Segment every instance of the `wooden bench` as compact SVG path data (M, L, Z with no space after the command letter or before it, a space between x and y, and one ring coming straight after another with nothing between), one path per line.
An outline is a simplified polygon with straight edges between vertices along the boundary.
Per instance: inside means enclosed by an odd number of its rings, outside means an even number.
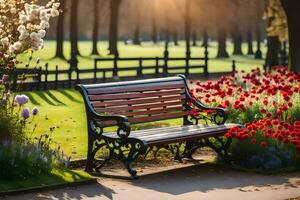
M206 106L196 99L191 97L185 78L182 74L176 77L110 83L87 85L77 85L76 89L80 91L84 99L86 110L88 129L88 147L86 171L91 172L95 170L99 172L100 168L112 158L116 158L123 162L128 171L133 177L137 177L137 172L132 168L131 163L136 160L139 155L145 155L154 147L165 148L174 153L176 159L180 159L184 157L192 158L192 155L198 148L206 146L211 147L224 161L228 161L228 155L227 150L232 140L222 137L226 132L237 124L224 124L227 118L225 110L221 108L212 108ZM131 131L131 124L151 122L176 118L183 118L183 125L179 126L162 128L156 128L144 130ZM95 157L96 153L103 148L109 149L109 156L99 164ZM105 132L104 128L116 126L117 130L114 132ZM200 112L199 115L195 115L195 109ZM184 151L180 151L182 145L184 145Z

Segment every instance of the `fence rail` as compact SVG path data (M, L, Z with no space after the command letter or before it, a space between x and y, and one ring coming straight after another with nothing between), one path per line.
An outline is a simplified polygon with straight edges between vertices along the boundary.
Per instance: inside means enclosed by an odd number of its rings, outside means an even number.
M195 75L195 73L191 73L191 70L196 69L200 69L204 70L200 73L204 77L211 76L208 72L208 53L206 48L204 57L171 57L167 56L161 57L137 57L123 58L118 56L111 58L98 58L94 59L94 67L87 69L60 69L57 65L55 69L49 70L48 64L46 64L44 69L40 67L36 69L16 69L12 72L13 82L13 90L42 90L64 88L70 88L79 83L89 84L90 83L105 82L117 80L122 80L139 79L151 77L164 77L180 73L184 74L187 76ZM175 64L177 65L172 65L172 61L182 61L183 65ZM119 76L121 72L131 73L131 75ZM125 62L131 62L129 65L123 66L120 65ZM235 63L233 63L233 71L235 71ZM152 73L148 71L152 69ZM107 64L111 64L108 67ZM177 71L181 69L181 72ZM136 65L133 64L134 61Z

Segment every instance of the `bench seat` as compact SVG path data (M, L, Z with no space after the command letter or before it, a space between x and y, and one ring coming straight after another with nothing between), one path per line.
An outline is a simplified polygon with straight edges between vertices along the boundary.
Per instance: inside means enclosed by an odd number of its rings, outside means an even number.
M131 139L137 139L141 141L144 145L149 147L154 146L191 140L195 140L203 138L212 137L222 136L230 129L238 125L237 124L227 123L228 124L218 125L213 124L211 125L200 125L202 124L194 125L179 126L160 128L155 128L142 130L132 131L128 138ZM114 132L109 132L107 133L103 133L103 136L114 139L118 139L120 137Z

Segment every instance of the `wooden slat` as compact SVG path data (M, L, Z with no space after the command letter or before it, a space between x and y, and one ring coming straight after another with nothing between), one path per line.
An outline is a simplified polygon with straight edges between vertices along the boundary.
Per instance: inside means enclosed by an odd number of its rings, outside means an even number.
M154 138L160 138L162 139L167 136L173 137L173 136L177 137L178 135L180 136L197 134L201 134L208 131L208 132L212 132L222 130L228 130L233 127L238 125L236 124L231 124L217 125L214 124L210 125L199 125L179 126L169 127L159 128L140 130L134 131L130 134L129 138L137 138L142 140ZM106 133L103 135L109 136L113 138L117 138L118 136L114 133Z
M161 108L165 107L168 108L168 106L174 106L183 105L183 101L179 100L174 101L165 103L158 103L144 104L140 104L136 106L129 106L127 105L119 106L119 103L117 106L111 107L99 108L95 108L95 110L99 113L107 112L109 113L118 111L120 112L124 112L132 110L148 109L155 108Z
M212 132L225 131L229 130L229 128L219 127L212 127L208 128L200 128L186 131L168 132L161 133L159 132L155 134L151 135L144 134L144 135L136 137L137 138L146 141L156 140L160 140L164 139L182 137L202 134L208 132Z
M117 112L113 114L117 114L122 115L129 117L133 117L141 115L159 114L166 113L174 111L182 111L183 109L183 107L182 106L178 107L166 108L158 109L154 109L141 111L125 112Z
M168 101L181 100L185 99L185 95L173 95L175 96L165 97L161 97L163 98L157 97L143 99L125 100L110 101L102 102L92 102L92 104L95 108L98 107L102 106L106 107L110 106L125 105L146 104L145 103L163 102Z
M91 101L108 100L127 99L139 98L154 97L167 96L179 94L183 94L185 93L184 89L173 89L175 90L161 91L154 91L143 93L119 93L115 94L99 95L89 95L90 102Z
M200 134L190 135L184 137L176 138L170 138L162 140L156 140L148 141L146 142L148 146L154 146L167 144L179 142L184 141L198 140L202 138L215 137L223 136L226 132L225 130L221 130L223 131L209 132Z
M184 88L184 84L181 82L182 83L175 82L175 84L164 84L150 85L146 84L141 86L142 85L124 86L120 85L120 87L107 87L95 89L88 89L88 93L89 95L104 94L109 94L127 92L132 92L145 91L149 91L165 89L171 89Z
M135 123L148 122L158 120L163 120L168 119L177 118L189 115L190 113L190 111L181 111L183 112L171 113L163 114L150 116L148 117L144 117L130 118L128 119L130 123ZM112 126L118 124L114 121L106 121L102 123L104 124L102 125L108 126Z

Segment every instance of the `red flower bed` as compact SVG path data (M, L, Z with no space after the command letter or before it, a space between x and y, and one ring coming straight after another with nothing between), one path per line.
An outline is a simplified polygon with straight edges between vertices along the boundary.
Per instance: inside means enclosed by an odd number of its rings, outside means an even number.
M290 150L300 152L300 75L292 72L281 66L276 66L269 72L263 72L258 68L248 73L243 72L221 77L220 80L214 81L198 82L191 82L191 90L192 96L199 99L203 102L210 105L225 108L229 113L229 117L228 121L243 124L243 128L237 127L233 128L224 136L234 138L236 142L241 141L248 141L248 145L260 146L260 149L267 149L272 146L283 149L283 146L288 146ZM239 148L249 148L242 146Z

